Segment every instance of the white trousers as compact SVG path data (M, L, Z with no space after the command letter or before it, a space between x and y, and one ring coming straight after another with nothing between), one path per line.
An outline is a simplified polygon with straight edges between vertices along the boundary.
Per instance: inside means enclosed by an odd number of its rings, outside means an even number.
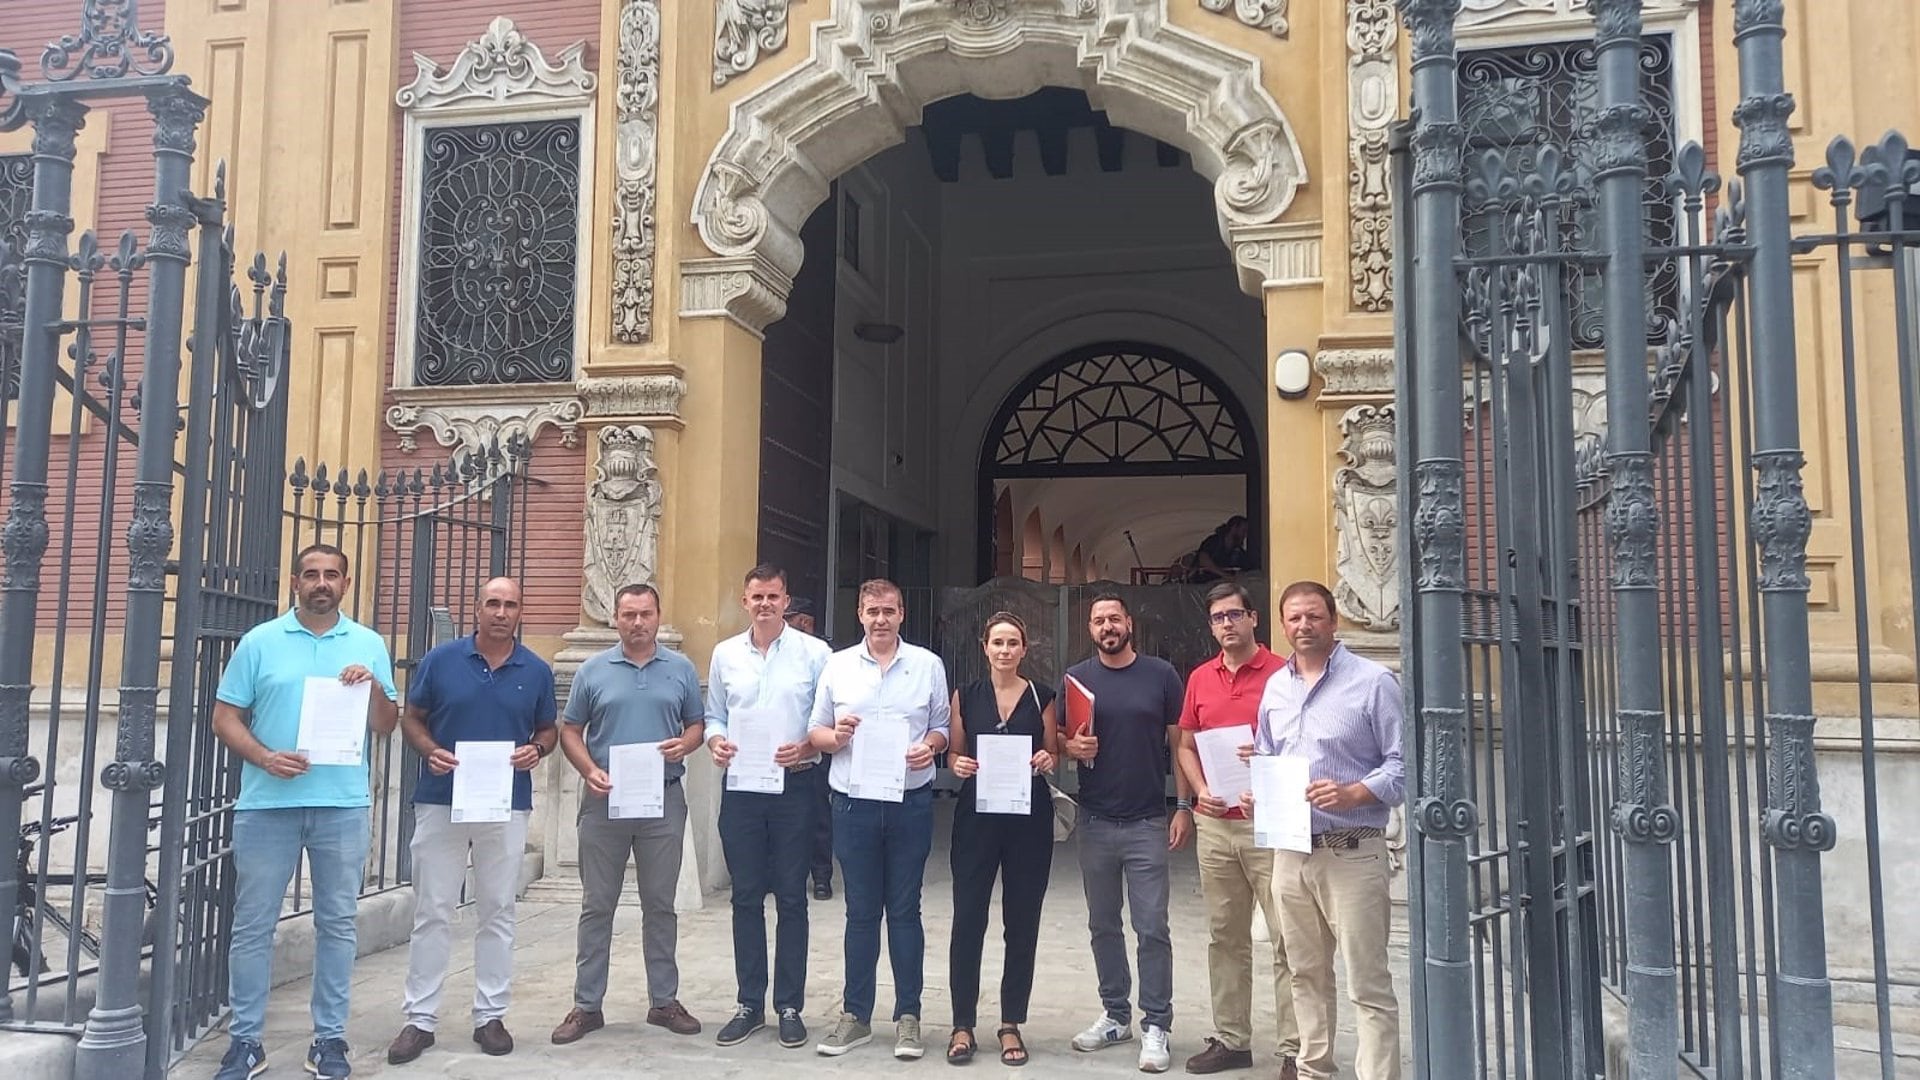
M453 824L449 805L415 804L415 832L411 844L416 904L403 1009L407 1023L428 1032L434 1032L451 954L451 921L467 880L470 857L475 911L473 1027L504 1017L510 1001L516 897L530 813L515 810L506 822Z

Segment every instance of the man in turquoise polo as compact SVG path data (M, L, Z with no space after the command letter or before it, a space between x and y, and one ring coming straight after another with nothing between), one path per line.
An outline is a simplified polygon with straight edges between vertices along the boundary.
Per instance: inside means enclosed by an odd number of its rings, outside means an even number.
M559 734L561 749L584 781L579 818L579 869L584 901L578 926L574 1007L550 1037L555 1044L569 1044L604 1026L602 1004L607 988L613 922L630 858L635 862L642 910L642 941L650 1003L646 1022L685 1036L699 1033L701 1025L678 1001L676 889L681 868L687 809L683 785L684 759L704 743L704 704L696 669L686 657L657 643L661 619L659 595L651 585L627 585L615 595L615 625L621 643L583 662L572 681ZM657 744L665 763L662 808L658 817L610 817L612 748L632 744Z
M370 694L367 724L376 736L392 733L398 718L390 655L381 636L340 613L339 603L351 587L348 556L332 545L313 544L298 553L292 583L297 602L295 609L250 631L241 639L218 685L212 723L214 733L243 763L232 840L236 884L229 961L232 1042L215 1080L246 1080L265 1071L267 1062L261 1042L270 987L273 941L286 890L304 854L309 871L315 942L311 1011L314 1039L307 1056L306 1070L321 1080L340 1080L351 1074L345 1032L356 943L356 910L370 838L369 748L363 743L356 764L315 764L301 747L301 717L310 679L337 679L348 686L375 681L379 691Z

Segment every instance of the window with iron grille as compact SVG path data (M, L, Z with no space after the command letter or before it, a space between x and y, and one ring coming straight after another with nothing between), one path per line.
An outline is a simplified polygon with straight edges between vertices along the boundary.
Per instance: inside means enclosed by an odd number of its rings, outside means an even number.
M520 122L432 127L424 130L419 178L419 253L415 278L413 383L419 387L568 382L574 378L580 215L580 121L577 117Z
M1489 149L1501 153L1514 176L1526 177L1545 148L1556 147L1572 164L1578 182L1573 212L1565 216L1560 240L1567 251L1591 250L1601 225L1593 178L1595 153L1587 132L1600 110L1596 48L1590 40L1466 50L1460 52L1457 86L1470 172ZM1646 242L1649 248L1676 243L1676 207L1664 192L1676 149L1674 56L1671 36L1649 33L1643 40L1639 70L1643 100L1654 116L1647 135ZM1569 271L1567 286L1574 349L1598 349L1604 347L1602 270L1596 266ZM1649 264L1649 338L1661 341L1669 321L1680 318L1679 270L1671 259ZM1467 214L1462 234L1468 256L1492 255L1493 241L1485 215Z
M31 199L33 168L29 154L0 155L0 402L13 401L18 393L25 304L24 221Z

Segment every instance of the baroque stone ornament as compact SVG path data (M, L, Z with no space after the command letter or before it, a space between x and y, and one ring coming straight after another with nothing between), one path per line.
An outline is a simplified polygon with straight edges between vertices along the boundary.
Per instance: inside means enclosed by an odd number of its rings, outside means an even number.
M1338 538L1335 595L1340 614L1372 631L1399 630L1401 618L1395 432L1395 405L1357 405L1345 413L1338 426L1345 440L1337 452L1343 464L1333 475L1334 522Z
M562 445L571 448L578 445L577 425L584 413L581 401L573 399L529 403L484 401L423 404L404 401L391 406L385 415L388 426L400 434L400 451L411 454L418 450L416 434L422 427L430 430L436 443L457 453L483 452L490 446L524 437L530 445L549 427L558 428Z
M1677 817L1671 806L1666 804L1666 788L1662 756L1665 752L1663 736L1664 715L1656 711L1622 709L1617 713L1621 744L1619 755L1619 797L1611 811L1612 826L1629 843L1669 843L1677 833Z
M1614 589L1652 589L1658 586L1658 543L1660 528L1659 513L1655 502L1651 452L1609 453L1606 458L1610 489L1605 518L1612 550L1611 583Z
M1733 112L1734 123L1742 130L1736 166L1743 173L1751 167L1769 164L1792 164L1793 148L1788 122L1796 107L1792 94L1782 92L1747 97L1738 103Z
M674 374L650 374L624 377L590 378L580 381L575 388L589 417L677 417L686 386L684 380Z
M1458 459L1429 459L1415 464L1414 534L1418 561L1417 588L1428 591L1461 591L1465 588L1464 464Z
M1357 311L1384 312L1392 307L1392 215L1388 131L1398 107L1399 87L1397 51L1398 29L1390 0L1347 0L1349 146L1349 173L1348 177L1350 305Z
M1814 742L1815 717L1808 715L1769 714L1766 719L1770 736L1768 768L1768 805L1763 816L1763 833L1770 844L1783 850L1831 851L1837 839L1833 818L1821 810Z
M598 78L584 67L585 42L576 42L561 51L555 62L549 62L538 46L524 36L509 17L495 17L480 38L468 44L444 72L433 59L415 52L416 78L396 93L395 102L406 110L428 110L459 106L498 104L512 98L540 98L570 100L593 94Z
M616 341L633 345L653 339L654 276L656 243L655 220L661 41L659 0L628 0L622 7L617 60L616 119L616 184L614 193L612 311L613 335Z
M1272 225L1249 226L1236 232L1235 261L1242 271L1259 274L1263 289L1318 284L1322 279L1321 261L1323 242L1322 224L1318 221L1277 223Z
M788 11L791 0L717 0L713 84L717 87L725 84L731 78L749 71L763 54L777 51L785 45L788 37Z
M658 562L658 541L664 494L653 453L653 433L642 424L601 428L594 482L589 486L586 527L586 555L583 614L601 625L612 625L615 595L626 584L654 583Z
M1215 210L1230 250L1237 248L1241 228L1278 222L1308 174L1292 126L1263 84L1257 58L1173 23L1163 4L1123 0L1021 0L1007 4L1005 15L985 28L951 0L906 4L894 0L831 0L828 15L813 22L810 58L735 101L728 130L709 157L693 199L692 222L710 251L727 259L755 256L789 282L805 255L799 227L828 194L828 180L902 139L909 120L925 102L914 96L979 91L997 98L1018 96L1049 84L1073 86L1095 95L1113 122L1189 152L1195 168L1215 185ZM1263 289L1257 270L1241 267L1241 286L1255 296ZM1036 64L1036 51L1068 61Z
M1418 803L1416 820L1422 834L1438 840L1459 840L1471 835L1478 826L1477 806L1466 797L1465 754L1466 715L1463 709L1428 706L1420 710L1424 740L1422 785L1423 794Z
M682 315L689 317L723 317L733 321L758 337L763 335L764 328L785 315L785 299L792 287L791 279L757 256L687 260L681 264Z
M1286 37L1289 31L1288 12L1288 0L1200 0L1201 8L1211 12L1232 15L1245 25L1267 31L1276 37Z
M1804 454L1797 450L1758 451L1750 456L1756 473L1754 502L1750 512L1750 529L1759 554L1758 586L1762 592L1806 592L1811 586L1806 570L1806 548L1812 532L1812 514L1804 494L1802 472L1805 462Z
M1329 349L1318 352L1313 365L1323 381L1322 395L1359 394L1390 394L1394 392L1395 353L1391 348L1369 349Z

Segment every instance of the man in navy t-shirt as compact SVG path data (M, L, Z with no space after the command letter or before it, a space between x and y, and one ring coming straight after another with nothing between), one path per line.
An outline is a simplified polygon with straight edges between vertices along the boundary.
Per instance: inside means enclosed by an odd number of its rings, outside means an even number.
M522 599L518 583L502 576L486 583L479 597L479 624L475 634L435 647L421 659L410 680L401 730L422 761L414 792L415 828L411 844L416 905L404 1006L406 1025L388 1048L390 1064L412 1062L434 1043L441 992L450 960L450 919L461 895L471 851L477 915L474 955L473 1041L488 1055L510 1054L514 1044L502 1021L510 999L516 897L532 799L532 769L552 751L557 741L555 684L551 666L517 641ZM510 807L453 806L454 774L459 767L483 768L482 754L506 752L512 773Z
M1072 694L1092 693L1091 728L1067 740L1067 751L1079 764L1079 852L1103 1016L1072 1040L1075 1050L1094 1051L1131 1039L1131 983L1122 918L1122 884L1137 938L1142 1022L1139 1069L1159 1073L1169 1068L1173 972L1169 924L1169 853L1184 848L1193 835L1189 784L1183 773L1176 772L1177 809L1170 818L1166 811L1166 780L1184 698L1184 683L1172 666L1160 658L1139 655L1133 645L1133 621L1124 599L1112 593L1097 596L1089 607L1089 630L1098 652L1067 671Z

